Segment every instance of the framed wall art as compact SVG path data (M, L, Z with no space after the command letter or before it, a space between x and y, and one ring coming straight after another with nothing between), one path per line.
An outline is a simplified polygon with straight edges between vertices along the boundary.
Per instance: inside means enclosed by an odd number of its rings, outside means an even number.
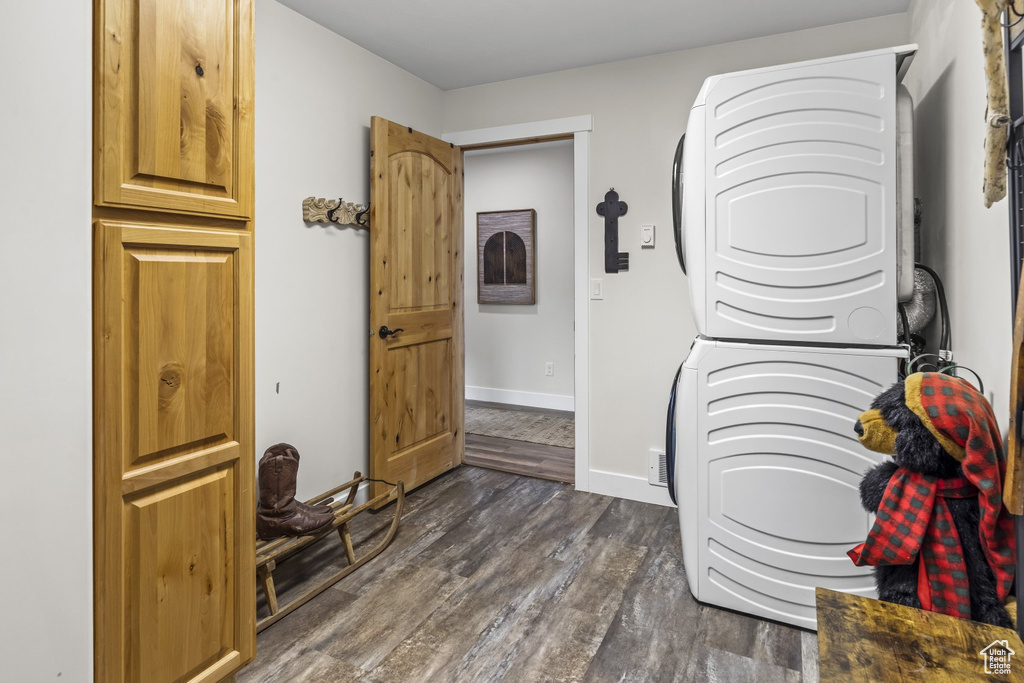
M524 210L477 212L478 304L493 304L531 305L536 303L535 272L535 237L536 211L531 209Z

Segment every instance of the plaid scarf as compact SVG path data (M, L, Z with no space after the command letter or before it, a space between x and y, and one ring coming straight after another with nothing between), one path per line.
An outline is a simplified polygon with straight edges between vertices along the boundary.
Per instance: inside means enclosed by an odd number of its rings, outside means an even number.
M899 468L891 479L877 511L875 523L866 541L847 553L858 566L911 564L920 553L918 593L924 609L970 619L969 585L961 544L945 498L965 498L977 495L980 508L979 537L986 559L995 576L997 595L1002 602L1010 592L1015 571L1015 541L1012 520L1002 507L1002 484L1006 463L996 422L989 403L968 382L946 375L931 373L918 373L907 378L905 385L905 402L950 455L960 461L964 477L941 479Z

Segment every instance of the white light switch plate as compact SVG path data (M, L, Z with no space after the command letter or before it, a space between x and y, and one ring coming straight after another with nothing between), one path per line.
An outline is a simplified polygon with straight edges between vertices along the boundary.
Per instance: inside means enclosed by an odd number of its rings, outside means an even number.
M641 224L640 228L641 248L646 249L653 249L655 246L655 224Z
M593 278L590 282L590 298L593 300L603 300L603 280L599 278Z

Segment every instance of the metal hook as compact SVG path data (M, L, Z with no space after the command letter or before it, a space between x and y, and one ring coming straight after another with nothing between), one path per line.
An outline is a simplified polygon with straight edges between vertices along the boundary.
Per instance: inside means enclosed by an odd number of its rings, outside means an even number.
M370 206L368 204L364 209L360 211L355 214L355 219L356 223L365 227L369 227L369 221L368 214Z
M335 214L338 209L342 206L344 202L343 198L339 197L337 206L327 211L327 217L330 222L335 222Z

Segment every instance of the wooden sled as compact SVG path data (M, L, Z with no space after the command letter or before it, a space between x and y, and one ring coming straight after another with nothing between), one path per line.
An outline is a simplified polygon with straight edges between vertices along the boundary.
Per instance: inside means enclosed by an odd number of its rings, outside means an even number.
M368 479L356 471L353 479L308 501L308 506L329 503L334 513L334 520L330 527L315 535L309 536L280 538L268 541L256 540L256 567L257 575L271 614L257 621L257 633L280 620L348 575L381 553L392 541L397 531L404 504L404 483L400 480L395 487L357 507L353 507L358 485ZM283 606L279 605L273 579L273 573L278 562L298 552L322 539L335 530L339 532L349 565L306 591ZM376 505L383 505L392 498L396 499L395 516L384 539L364 556L356 559L349 531L349 523L358 514ZM348 490L348 495L344 503L333 501L333 497Z

